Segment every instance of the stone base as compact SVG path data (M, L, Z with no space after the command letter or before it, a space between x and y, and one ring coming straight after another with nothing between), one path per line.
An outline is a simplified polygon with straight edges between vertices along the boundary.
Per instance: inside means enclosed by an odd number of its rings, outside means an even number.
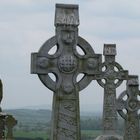
M123 137L122 137L118 135L100 135L102 136L98 136L95 140L123 140Z

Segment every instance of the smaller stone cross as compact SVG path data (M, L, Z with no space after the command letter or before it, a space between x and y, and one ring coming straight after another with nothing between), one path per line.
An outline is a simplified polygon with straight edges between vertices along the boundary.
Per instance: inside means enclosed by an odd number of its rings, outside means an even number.
M13 127L17 124L17 120L11 115L7 115L6 117L5 124L7 128L7 139L13 139Z
M105 62L103 63L102 64L100 69L101 73L98 77L97 80L100 85L104 88L104 96L103 113L103 133L106 134L112 134L116 133L117 128L117 112L115 108L116 96L116 89L119 85L120 86L123 81L123 80L127 79L128 73L128 71L123 70L123 68L116 62L115 61L116 49L116 45L114 44L105 44L104 47L104 51L103 53L105 57Z
M140 108L140 100L138 100L138 96L140 96L139 86L138 77L138 76L131 75L128 80L127 83L127 87L126 91L122 92L118 98L116 107L118 111L118 112L125 121L125 127L124 140L140 140L140 131L139 122L140 116L139 112ZM125 112L124 110L125 108Z

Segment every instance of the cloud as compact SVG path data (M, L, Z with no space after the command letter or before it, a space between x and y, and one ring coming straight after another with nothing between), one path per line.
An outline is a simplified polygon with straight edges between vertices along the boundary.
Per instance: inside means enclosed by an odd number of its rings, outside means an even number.
M138 0L133 1L127 0L119 0L115 1L109 0L91 0L87 1L83 1L81 4L81 8L80 9L81 11L85 9L87 9L85 13L87 16L87 14L90 15L100 17L113 17L130 18L139 18L140 16L140 11L139 7L140 1Z
M85 18L83 19L82 17L82 22L80 26L81 29L80 30L88 35L94 36L98 37L102 39L121 39L136 38L140 37L140 27L139 29L140 24L140 20L123 19L117 18L111 18L113 17L107 18L103 18L105 17L99 18L94 17L91 19L89 19L89 22L86 22Z
M126 69L130 70L130 74L140 74L140 68L138 64L139 59L140 45L140 17L139 0L132 1L128 0L119 0L115 1L109 0L73 0L69 1L65 0L44 0L40 1L36 0L5 0L0 2L0 50L0 62L1 66L0 70L0 74L4 83L4 96L3 105L6 107L10 107L13 103L14 100L16 100L14 106L25 106L25 100L28 107L31 104L45 104L46 102L51 105L52 101L52 92L47 89L38 79L37 75L30 75L30 56L31 52L37 52L43 43L48 39L55 34L54 20L55 8L55 3L78 3L80 10L80 19L79 34L85 38L93 47L96 53L102 53L104 43L116 43L118 55L117 56L117 61ZM91 84L86 90L81 92L85 94L80 94L82 104L86 104L87 100L91 103L96 102L96 104L101 104L101 101L103 92L101 88ZM93 89L95 89L94 94L92 94ZM101 94L97 94L100 92Z
M116 1L106 0L98 0L90 1L90 0L85 2L85 1L80 4L80 20L81 22L80 27L82 31L83 32L88 35L90 34L95 37L97 37L101 39L119 39L138 38L140 35L140 27L139 29L140 21L140 11L139 6L140 2L137 0L135 2L133 1L120 0Z
M31 2L27 4L23 3L25 4L13 2L12 4L6 3L8 4L2 4L0 1L0 22L6 21L11 22L22 20L22 18L30 16L39 15L40 13L40 15L44 13L48 13L45 15L49 15L50 12L55 8L50 5L44 4L43 3L39 4L34 2L31 3ZM27 0L25 0L26 3Z

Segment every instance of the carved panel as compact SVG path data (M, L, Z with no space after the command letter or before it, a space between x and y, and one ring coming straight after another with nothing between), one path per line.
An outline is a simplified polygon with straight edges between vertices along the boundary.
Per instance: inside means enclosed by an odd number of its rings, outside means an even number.
M76 5L69 5L69 6L61 4L57 4L56 7L55 23L57 25L62 25L60 24L65 25L75 25L75 26L79 25L79 19L78 10L78 6Z
M115 57L116 53L116 45L114 44L106 44L105 43L104 48L103 54L106 55L114 55Z

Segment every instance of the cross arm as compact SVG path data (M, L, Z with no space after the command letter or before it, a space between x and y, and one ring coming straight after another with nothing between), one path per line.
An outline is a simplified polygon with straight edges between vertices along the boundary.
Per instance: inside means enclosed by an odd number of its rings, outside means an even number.
M92 75L99 74L99 67L101 63L101 55L99 54L94 54L94 55L87 58L83 58L79 59L79 64L78 69L79 73L84 73L88 75Z
M32 53L31 56L31 73L34 74L46 74L50 72L56 71L57 59L55 58L50 59L45 56L41 56L37 53Z
M115 79L126 80L128 79L128 71L126 70L122 70L118 72L113 73L115 74L113 75L117 78Z

